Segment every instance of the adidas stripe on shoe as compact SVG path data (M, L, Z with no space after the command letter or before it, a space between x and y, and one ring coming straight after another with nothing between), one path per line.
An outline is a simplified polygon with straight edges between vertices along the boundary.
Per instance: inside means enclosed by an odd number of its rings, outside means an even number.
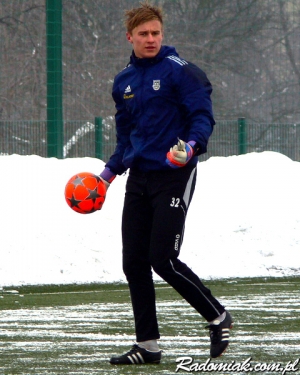
M225 318L222 322L217 321L217 320L205 327L209 329L210 338L211 342L210 355L212 358L216 358L222 355L225 351L229 344L230 329L233 327L233 321L230 314L227 310Z
M113 357L110 359L110 363L114 365L119 365L144 364L148 364L152 363L154 364L158 364L160 363L161 355L161 351L156 352L152 352L140 347L136 344L134 344L129 352L128 352L123 355L117 357Z

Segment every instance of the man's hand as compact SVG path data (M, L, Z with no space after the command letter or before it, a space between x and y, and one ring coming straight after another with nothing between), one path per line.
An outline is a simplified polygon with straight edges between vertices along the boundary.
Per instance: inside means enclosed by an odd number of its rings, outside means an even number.
M186 143L178 138L178 143L172 147L171 147L169 152L167 153L167 157L166 161L169 166L173 168L177 168L185 166L193 156L194 155L194 151L192 145L189 143L195 142Z
M110 183L109 182L105 180L100 176L100 178L104 184L106 189L106 192L110 186Z
M103 182L106 188L107 191L112 181L115 179L116 175L112 172L111 172L109 168L106 167L102 172L99 177Z

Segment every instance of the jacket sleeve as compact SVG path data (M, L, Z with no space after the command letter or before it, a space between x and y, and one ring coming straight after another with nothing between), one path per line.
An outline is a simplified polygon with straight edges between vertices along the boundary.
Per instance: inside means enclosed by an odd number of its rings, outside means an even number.
M182 68L179 85L179 90L180 100L182 108L185 113L186 123L188 127L188 138L186 141L196 141L196 156L205 153L207 149L208 140L213 131L213 127L215 123L213 116L212 104L211 99L212 87L205 73L194 64L189 63Z
M125 106L122 98L115 83L114 83L112 95L115 102L116 112L115 116L116 126L116 147L114 152L105 166L107 168L112 172L116 174L120 175L125 172L127 168L123 165L123 157L126 149L130 144L130 135L132 124L132 120L130 115Z

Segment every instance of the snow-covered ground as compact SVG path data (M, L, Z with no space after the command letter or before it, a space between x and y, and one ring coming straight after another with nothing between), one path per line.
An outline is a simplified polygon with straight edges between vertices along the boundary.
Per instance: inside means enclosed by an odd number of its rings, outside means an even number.
M1 233L0 286L31 284L57 284L125 281L121 264L121 216L125 186L127 176L118 176L110 187L102 210L89 215L81 215L71 210L65 202L64 187L69 178L79 172L88 171L99 175L105 163L94 158L81 158L60 160L53 158L46 159L38 156L26 156L12 155L0 157L1 191ZM212 157L207 161L198 164L198 177L196 189L187 218L185 237L180 256L202 279L243 277L300 275L300 164L276 152L264 152L228 157Z

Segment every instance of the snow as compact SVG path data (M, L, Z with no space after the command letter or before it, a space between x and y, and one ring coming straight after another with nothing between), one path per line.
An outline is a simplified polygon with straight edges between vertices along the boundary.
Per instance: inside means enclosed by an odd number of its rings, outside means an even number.
M77 214L65 203L64 188L70 177L79 172L88 171L99 175L105 163L93 158L58 159L35 156L0 156L0 172L2 177L1 190L1 239L0 286L51 284L126 282L122 271L121 216L127 175L117 177L110 187L102 210L88 215ZM228 157L213 157L204 162L198 164L198 176L196 188L187 218L184 242L181 250L180 259L186 263L203 279L213 279L241 277L300 275L300 164L277 152L264 152ZM161 279L154 275L155 280Z

